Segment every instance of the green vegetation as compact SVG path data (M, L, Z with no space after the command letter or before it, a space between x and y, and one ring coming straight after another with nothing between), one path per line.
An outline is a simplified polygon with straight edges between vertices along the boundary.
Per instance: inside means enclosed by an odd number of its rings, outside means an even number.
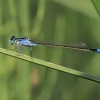
M100 21L99 17L100 13L99 8L100 2L97 0L74 0L76 1L70 0L13 0L4 1L6 0L0 0L0 52L5 53L0 55L0 100L95 100L93 99L99 100L100 98L99 93L100 95L100 84L98 83L100 80L99 78L100 74L99 68L100 68L100 53L95 53L83 52L81 53L77 51L74 52L70 50L55 48L38 46L39 47L33 47L33 59L24 55L30 55L29 52L26 48L23 53L23 55L18 55L14 52L8 50L14 47L10 47L8 42L11 36L14 35L17 37L28 37L42 40L46 41L46 40L73 42L83 42L87 43L90 48L100 48ZM89 80L97 81L97 82L93 82ZM11 56L15 56L17 57L9 57ZM9 55L10 53L10 56L6 56Z
M100 16L100 1L96 0L91 0L91 1L93 4L99 16Z

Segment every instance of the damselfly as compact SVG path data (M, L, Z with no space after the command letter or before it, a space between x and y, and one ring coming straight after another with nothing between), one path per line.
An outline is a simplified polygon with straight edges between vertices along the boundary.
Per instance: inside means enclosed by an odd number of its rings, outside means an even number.
M31 58L32 56L32 47L35 46L42 45L47 46L58 47L65 48L69 48L74 50L85 51L95 52L100 53L100 49L92 49L87 47L89 46L85 45L87 44L83 42L73 43L68 43L54 42L51 41L47 42L37 40L28 38L29 37L17 38L14 36L12 36L10 40L9 39L10 45L15 45L15 50L16 48L19 50L16 50L20 53L24 52L23 51L23 47L25 47L29 49L30 50Z

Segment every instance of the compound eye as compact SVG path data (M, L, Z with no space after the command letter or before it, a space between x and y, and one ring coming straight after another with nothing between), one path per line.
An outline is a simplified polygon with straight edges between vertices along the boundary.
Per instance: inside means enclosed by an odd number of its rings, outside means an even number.
M13 40L9 40L9 44L12 45L14 44L14 41Z

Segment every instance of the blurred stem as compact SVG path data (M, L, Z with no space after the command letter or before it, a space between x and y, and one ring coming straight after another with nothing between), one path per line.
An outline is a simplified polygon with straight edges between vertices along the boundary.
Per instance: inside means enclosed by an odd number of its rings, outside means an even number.
M14 0L10 0L8 1L10 14L12 20L13 20L15 26L14 29L14 33L17 34L19 33L18 25L17 14L16 10L15 1Z
M7 81L5 80L0 79L0 100L8 100L8 88Z
M21 97L22 95L22 100L30 100L30 96L31 98L30 93L30 86L31 88L30 79L30 70L29 63L25 62L24 62L22 66L21 78L19 79L21 79L20 82L21 82L20 85L21 86L20 89L22 92L23 93L19 93L19 95L22 94ZM20 63L22 62L21 60Z
M0 0L0 28L2 24L2 13L3 15L2 10L2 0Z
M22 34L26 36L30 35L29 34L30 20L30 11L29 7L30 9L29 4L30 1L28 0L20 0L19 3L19 15L20 25L22 30Z
M37 15L34 23L34 27L32 33L33 34L35 34L32 36L36 37L38 35L41 28L44 16L45 8L46 0L39 0L38 8L37 13Z
M100 16L100 5L98 1L99 0L91 0L91 1L93 4L99 16Z

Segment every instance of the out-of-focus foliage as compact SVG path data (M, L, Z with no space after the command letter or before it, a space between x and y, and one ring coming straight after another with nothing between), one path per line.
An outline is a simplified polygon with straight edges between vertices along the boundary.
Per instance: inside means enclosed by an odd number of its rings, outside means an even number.
M99 16L100 16L100 1L98 0L91 0L91 1L95 8Z
M94 18L96 19L99 20L99 16L98 16L98 13L96 11L92 3L91 0L85 0L83 1L83 0L76 0L74 1L74 0L52 0L70 8L70 9L73 9L73 10L85 15L86 15L92 18ZM99 2L97 2L99 6ZM96 0L94 0L95 2ZM93 0L92 0L93 1Z
M90 48L100 48L100 24L99 17L97 13L90 0L54 0L56 1L50 0L10 0L4 1L6 0L0 0L0 46L7 49L14 48L9 46L8 40L13 34L17 37L29 37L44 40L48 40L72 42L83 42L87 43ZM0 100L92 100L97 99L95 100L100 100L100 85L96 83L92 82L70 75L51 69L41 66L33 64L7 56L0 54ZM38 46L33 48L33 56L40 59L48 61L54 63L62 65L94 75L100 77L100 53L89 53L83 52L83 53L58 49L47 47ZM27 55L30 53L26 49L23 53Z

